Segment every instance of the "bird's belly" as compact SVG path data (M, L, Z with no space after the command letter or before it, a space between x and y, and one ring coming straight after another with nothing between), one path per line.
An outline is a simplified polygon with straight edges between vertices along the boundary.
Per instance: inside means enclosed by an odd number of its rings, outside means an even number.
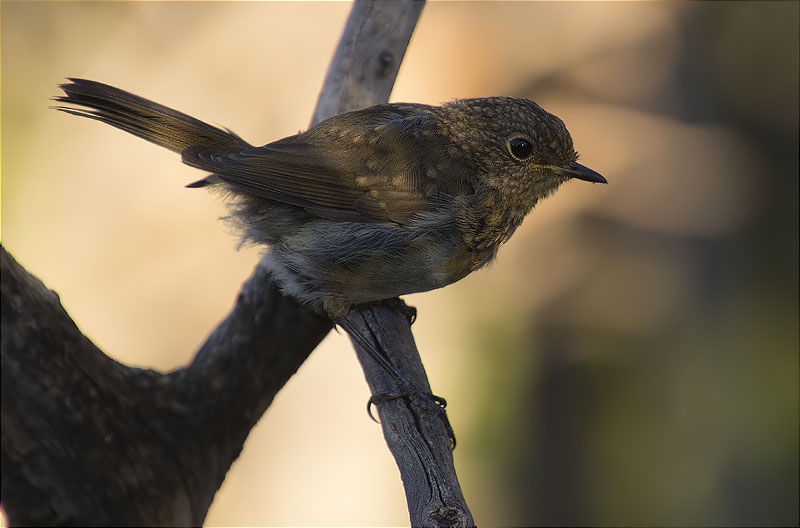
M305 301L315 302L327 298L341 298L352 304L373 301L440 288L461 279L477 267L475 252L466 247L454 230L415 230L393 225L338 223L338 229L331 229L332 222L304 229L271 248L269 259L273 264L272 268L283 268L284 272L277 274L285 290Z
M380 255L372 252L355 258L346 265L336 266L331 278L338 284L338 288L354 303L371 301L394 297L401 295L432 290L448 285L466 276L470 271L470 257L467 250L432 235L428 239L424 238L409 241L399 246L395 252L388 252Z

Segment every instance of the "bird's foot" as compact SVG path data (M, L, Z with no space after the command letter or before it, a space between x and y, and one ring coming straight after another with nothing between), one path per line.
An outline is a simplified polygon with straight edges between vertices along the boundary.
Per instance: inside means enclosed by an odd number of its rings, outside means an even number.
M367 407L368 414L373 421L378 422L372 412L372 407L388 401L399 399L404 399L409 402L412 411L422 416L422 413L432 413L431 419L439 418L442 422L449 438L451 450L455 449L456 443L456 438L445 409L447 404L446 400L442 397L433 394L420 391L413 387L409 383L401 392L393 394L386 393L382 394L375 394L368 400Z

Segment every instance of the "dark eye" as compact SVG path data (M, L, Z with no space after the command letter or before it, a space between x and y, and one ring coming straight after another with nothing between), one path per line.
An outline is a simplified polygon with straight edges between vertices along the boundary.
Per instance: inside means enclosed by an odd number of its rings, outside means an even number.
M514 157L521 160L526 158L530 156L532 152L533 148L532 144L528 140L521 138L513 138L508 142L508 146L509 150Z

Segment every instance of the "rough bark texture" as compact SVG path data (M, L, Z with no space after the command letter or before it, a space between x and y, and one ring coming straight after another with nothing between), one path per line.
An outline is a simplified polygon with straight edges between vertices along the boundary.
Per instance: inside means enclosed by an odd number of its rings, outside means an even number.
M424 5L424 1L414 0L378 1L360 0L355 2L327 74L312 120L312 125L331 116L348 111L388 102L401 63L412 34Z
M328 320L280 294L265 269L259 266L241 290L234 310L210 337L189 367L166 374L124 366L107 357L79 331L61 306L57 295L24 270L5 250L0 248L2 307L2 503L12 525L201 525L215 494L250 431L281 388L332 326Z
M2 435L2 505L12 525L201 525L215 494L250 431L282 387L332 327L328 318L310 311L279 292L268 271L259 265L242 287L234 309L214 331L188 367L166 374L124 366L107 357L80 332L61 306L58 298L0 247L2 275ZM331 115L387 101L401 61L423 3L405 0L394 2L356 1L327 76L312 124ZM388 444L398 463L406 490L412 525L469 525L473 524L456 479L447 435L439 420L410 410L404 399L381 403L379 410ZM401 372L422 389L430 390L403 313L384 306L368 306L354 310L348 318L367 335L373 335ZM369 383L375 394L393 392L391 381L367 355L358 350Z
M412 526L471 526L475 524L463 496L454 468L449 434L438 414L440 410L436 407L411 404L409 398L397 398L381 402L377 407L387 444L394 456L402 477ZM384 350L401 374L422 391L430 393L431 389L407 321L403 313L384 304L362 305L346 316L363 336L371 336L374 347ZM358 344L353 342L373 395L396 394L398 389L391 378Z

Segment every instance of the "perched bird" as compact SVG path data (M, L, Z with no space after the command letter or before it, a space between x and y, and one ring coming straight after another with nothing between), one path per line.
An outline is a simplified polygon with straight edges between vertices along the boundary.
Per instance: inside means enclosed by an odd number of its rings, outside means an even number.
M439 106L400 103L384 104L331 117L304 132L256 148L231 131L217 128L174 110L106 84L82 79L71 79L62 86L59 110L102 121L180 154L185 164L213 173L187 187L207 187L224 191L231 201L231 219L241 231L243 241L266 245L271 249L264 258L283 291L341 321L353 305L447 286L489 263L534 206L570 178L606 184L602 175L578 163L572 140L563 122L528 99L505 97L455 100Z

